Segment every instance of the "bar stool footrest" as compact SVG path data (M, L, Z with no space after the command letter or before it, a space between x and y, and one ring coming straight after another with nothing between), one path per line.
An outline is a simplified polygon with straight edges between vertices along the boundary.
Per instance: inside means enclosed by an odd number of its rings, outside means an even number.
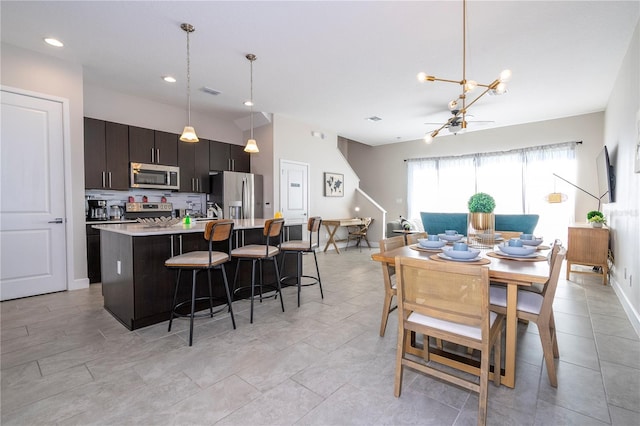
M297 276L285 276L281 278L280 282L282 286L297 286L298 284L297 280ZM312 280L311 282L306 282L308 283L303 282L299 285L304 287L306 286L310 286L318 284L319 282L318 278L314 276L304 275L302 275L301 278L302 279L306 278ZM290 280L292 279L296 281L290 282L285 282L285 280Z
M221 312L224 310L228 310L229 307L226 300L223 301L225 302L221 305L214 306L213 311L214 312L210 312L208 306L200 311L199 311L193 315L194 318L211 317L217 313ZM192 313L182 313L178 312L178 309L184 306L191 306L191 300L186 300L176 304L173 309L173 317L190 318ZM209 297L199 297L195 299L195 303L202 301L209 301ZM223 300L218 298L213 298L213 300Z

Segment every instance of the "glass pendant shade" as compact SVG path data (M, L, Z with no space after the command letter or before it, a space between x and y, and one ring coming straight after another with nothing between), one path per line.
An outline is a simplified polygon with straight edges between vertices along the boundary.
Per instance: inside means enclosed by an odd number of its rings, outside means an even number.
M245 152L252 153L258 153L259 151L257 144L255 139L249 139L244 149Z
M180 140L184 142L199 142L199 140L196 134L195 129L191 126L185 126L182 135L180 136Z

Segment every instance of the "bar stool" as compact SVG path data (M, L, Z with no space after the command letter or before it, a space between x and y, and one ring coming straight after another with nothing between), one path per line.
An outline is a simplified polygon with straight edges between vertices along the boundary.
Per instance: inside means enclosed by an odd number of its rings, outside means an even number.
M246 260L252 262L251 290L251 300L250 323L253 323L253 313L255 290L256 285L255 280L255 273L256 263L260 261L260 284L258 284L260 295L260 302L262 302L262 290L263 284L262 263L263 260L271 260L274 266L276 275L276 297L280 294L280 300L283 313L284 307L281 291L280 278L276 257L280 253L281 235L284 223L284 219L278 218L276 219L269 219L265 221L263 232L264 240L265 244L260 245L252 244L236 248L231 251L231 257L237 258L238 262L234 279L234 294L242 288L236 289L236 285L241 261ZM272 238L277 238L277 245L271 245Z
M207 222L203 236L208 242L208 251L194 251L174 256L164 262L166 267L177 269L177 275L176 284L168 330L171 331L173 317L190 317L190 323L189 346L192 346L193 336L194 318L208 315L213 318L214 313L221 312L224 308L213 311L213 299L211 281L211 269L221 269L225 288L228 310L235 330L236 326L232 308L232 304L225 267L225 263L230 260L231 244L231 235L233 230L234 222L230 220L215 220ZM177 303L178 292L182 270L192 270L192 284L191 299ZM196 297L196 285L197 273L207 270L209 297ZM196 301L209 299L209 312L199 314L195 313ZM213 242L228 241L227 252L213 250ZM184 305L190 305L190 314L182 314L176 311Z
M286 284L286 281L292 278L296 278L296 282L289 284L298 286L298 308L300 305L301 286L306 286L318 284L320 289L321 297L323 299L323 293L316 253L315 249L319 247L319 232L322 221L321 217L312 217L308 219L307 228L309 232L309 241L299 240L291 240L282 243L280 247L282 254L282 261L280 270L284 273L285 258L287 254L297 254L297 259L296 276L283 276L280 280L281 284ZM317 276L303 275L303 268L302 261L304 253L313 253L317 274ZM313 281L303 284L301 278L307 278ZM316 242L313 241L313 234L316 233Z

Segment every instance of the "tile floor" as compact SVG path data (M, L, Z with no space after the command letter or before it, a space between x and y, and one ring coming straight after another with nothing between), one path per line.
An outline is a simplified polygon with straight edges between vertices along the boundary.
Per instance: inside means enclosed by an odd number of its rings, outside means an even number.
M130 332L103 310L100 284L89 289L34 297L1 303L1 424L6 425L85 425L228 424L251 425L340 425L355 424L378 425L414 424L431 425L476 425L477 397L464 390L406 371L402 397L393 397L393 382L397 319L392 315L384 339L378 335L383 293L380 265L370 260L371 251L318 254L326 298L320 299L318 287L303 288L302 307L296 308L296 288L285 288L285 314L272 298L257 307L254 325L249 324L247 301L234 302L238 328L234 331L227 315L197 321L193 347L187 347L188 322L180 319L169 334L165 323ZM489 425L640 425L640 342L611 288L590 277L572 275L573 282L561 280L555 304L561 358L558 364L559 388L549 387L535 324L520 325L516 389L489 385Z

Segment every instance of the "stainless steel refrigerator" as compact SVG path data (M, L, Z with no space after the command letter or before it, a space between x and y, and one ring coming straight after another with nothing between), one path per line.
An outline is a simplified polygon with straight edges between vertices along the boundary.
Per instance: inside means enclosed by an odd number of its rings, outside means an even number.
M209 201L216 203L222 208L224 219L254 219L263 217L263 176L250 173L235 172L227 171L212 171L209 176L210 180L210 188Z

